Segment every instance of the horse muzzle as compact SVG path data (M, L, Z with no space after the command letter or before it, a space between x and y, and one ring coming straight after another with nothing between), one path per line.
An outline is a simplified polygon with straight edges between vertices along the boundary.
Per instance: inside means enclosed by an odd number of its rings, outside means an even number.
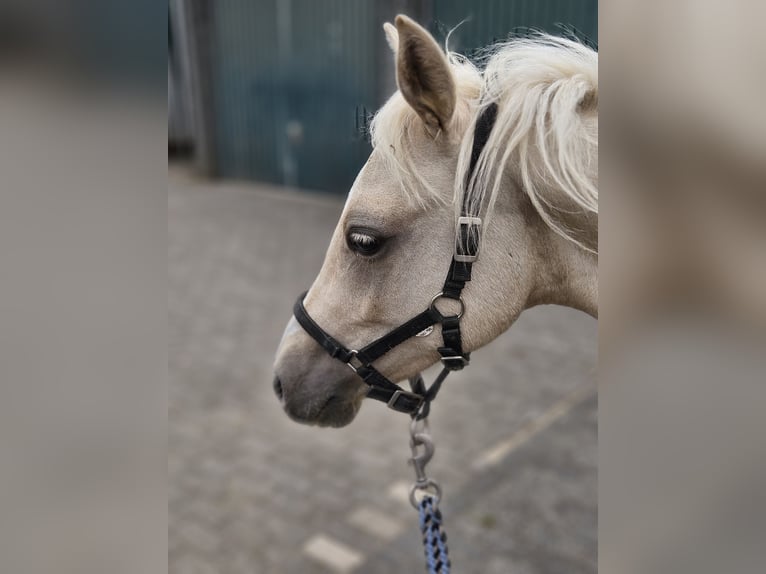
M302 361L290 361L288 357L279 357L273 382L273 389L287 415L294 421L305 424L327 427L341 427L347 425L355 418L367 389L348 369L339 369L331 362L326 369L300 369ZM322 363L328 361L322 356Z

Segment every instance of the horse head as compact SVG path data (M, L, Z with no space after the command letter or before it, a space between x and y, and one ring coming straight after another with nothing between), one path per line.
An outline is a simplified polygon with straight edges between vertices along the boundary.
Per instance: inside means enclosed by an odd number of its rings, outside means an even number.
M314 321L348 349L359 349L420 313L441 289L455 249L457 220L462 206L469 205L484 217L479 255L460 301L440 300L439 312L445 315L465 311L461 319L462 344L466 353L483 346L508 329L524 309L544 303L564 304L595 315L597 290L597 54L578 42L548 36L514 41L496 47L483 72L461 56L443 51L429 33L405 16L383 26L395 58L398 90L376 115L371 124L372 153L353 184L320 271L302 303ZM344 426L354 418L369 388L352 369L333 359L292 317L284 333L275 362L275 389L287 413L297 421L329 426ZM436 324L431 332L412 337L374 361L376 369L394 382L410 377L440 360L441 324ZM477 120L490 104L497 106L493 129L471 169L471 154Z

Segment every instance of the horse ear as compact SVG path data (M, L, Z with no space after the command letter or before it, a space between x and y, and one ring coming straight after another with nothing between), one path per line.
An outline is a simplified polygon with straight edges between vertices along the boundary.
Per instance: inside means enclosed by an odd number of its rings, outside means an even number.
M395 27L390 23L386 21L383 26L387 42L394 54L396 54L398 50L399 36L397 31Z
M431 35L423 28L406 16L398 15L395 20L398 37L398 50L396 50L396 61L397 83L400 91L407 102L418 114L424 122L429 133L434 136L441 130L446 130L454 112L456 101L456 88L446 57Z

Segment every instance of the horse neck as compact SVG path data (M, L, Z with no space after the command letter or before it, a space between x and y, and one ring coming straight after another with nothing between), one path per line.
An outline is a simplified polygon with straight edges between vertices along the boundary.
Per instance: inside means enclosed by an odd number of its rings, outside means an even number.
M564 237L546 222L520 184L509 172L504 179L504 197L509 203L501 210L513 217L521 217L513 225L523 225L526 230L525 252L529 258L527 267L530 271L527 284L527 298L524 308L545 304L557 304L580 310L597 317L598 285L598 223L598 214L587 214L565 201L559 193L549 189L548 202L560 208L550 211L556 214L556 223L568 230L571 237Z
M536 274L533 287L528 298L527 307L543 304L557 304L581 310L594 317L598 317L598 255L585 250L549 229L537 248Z

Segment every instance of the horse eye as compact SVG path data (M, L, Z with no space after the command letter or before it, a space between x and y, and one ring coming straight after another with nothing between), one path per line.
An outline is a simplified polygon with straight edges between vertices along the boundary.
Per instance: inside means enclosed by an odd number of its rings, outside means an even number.
M381 248L383 244L383 241L368 232L358 231L350 231L347 236L347 245L352 251L360 255L367 256L371 256L377 253Z

